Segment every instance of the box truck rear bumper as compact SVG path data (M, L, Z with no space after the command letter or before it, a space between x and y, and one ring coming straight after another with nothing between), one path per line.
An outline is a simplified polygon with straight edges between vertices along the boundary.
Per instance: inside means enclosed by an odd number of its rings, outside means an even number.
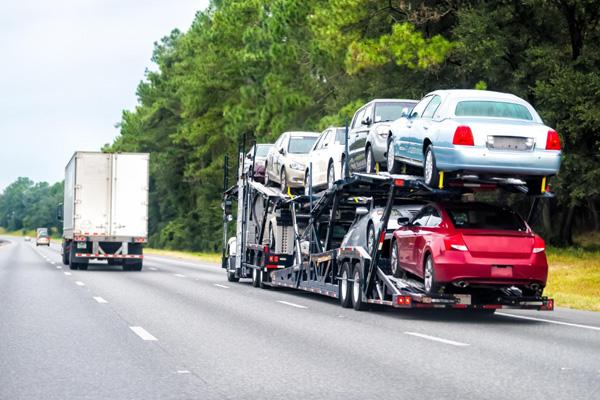
M76 253L75 256L79 258L96 258L105 259L103 258L109 259L107 258L116 259L142 259L145 257L142 255L136 255L130 254L126 255L120 254L113 254L91 253Z

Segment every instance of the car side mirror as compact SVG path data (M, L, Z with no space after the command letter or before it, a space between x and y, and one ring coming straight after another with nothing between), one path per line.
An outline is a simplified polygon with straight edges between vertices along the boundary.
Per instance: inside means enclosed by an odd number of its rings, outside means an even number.
M248 153L246 156L247 159L252 160L252 154Z
M368 214L369 212L369 210L365 207L357 207L356 210L356 215L359 216L363 216Z
M400 217L397 219L397 223L400 225L407 225L409 223L410 219L407 217Z
M410 116L410 112L407 106L402 109L401 116L399 117L404 118L409 118Z
M370 117L366 117L361 123L364 125L368 126L371 125L372 121Z
M286 154L285 153L285 149L284 148L280 148L278 152L282 155Z
M63 222L64 218L64 214L63 205L61 202L57 207L56 211L56 215L57 219L59 222Z
M418 113L417 112L413 112L409 115L408 119L412 119L418 117Z

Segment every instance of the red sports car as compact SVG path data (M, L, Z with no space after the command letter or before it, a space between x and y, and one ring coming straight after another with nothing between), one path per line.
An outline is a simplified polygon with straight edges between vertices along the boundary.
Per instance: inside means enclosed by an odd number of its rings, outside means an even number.
M533 233L524 220L511 210L483 203L470 202L468 203L431 203L426 206L407 224L397 229L393 235L390 260L392 271L396 277L405 274L414 275L424 280L425 289L428 293L453 292L464 290L467 288L492 287L502 288L516 286L527 296L541 295L547 280L548 267L543 239Z

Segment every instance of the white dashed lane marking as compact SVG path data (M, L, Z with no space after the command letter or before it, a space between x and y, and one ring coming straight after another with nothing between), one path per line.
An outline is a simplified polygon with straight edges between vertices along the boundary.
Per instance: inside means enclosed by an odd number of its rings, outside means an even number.
M282 304L297 308L305 309L309 308L308 307L301 305L285 301L279 300L277 300L277 302Z
M220 284L214 284L214 286L226 289L229 289L229 286L224 285Z
M138 326L133 326L129 328L143 340L148 341L157 341L157 338L152 335L147 331L143 328Z
M81 281L75 281L75 284L79 286L85 286L85 283Z
M530 320L535 321L548 323L567 326L580 328L600 331L600 327L573 323L569 323L560 321L553 320L540 318L517 315L506 313L500 312L496 312L496 315L520 319Z
M437 337L418 333L414 332L404 332L404 334L422 338L425 339L442 343L450 345L462 347L465 346L469 346L469 344L450 340Z
M97 296L92 297L99 303L101 304L105 304L108 303L106 300L101 297Z

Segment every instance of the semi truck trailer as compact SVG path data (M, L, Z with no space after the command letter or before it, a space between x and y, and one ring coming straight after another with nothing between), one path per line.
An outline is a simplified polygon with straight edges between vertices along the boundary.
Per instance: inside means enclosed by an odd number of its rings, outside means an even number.
M123 265L123 270L134 271L141 271L143 263L143 245L147 243L148 229L148 205L149 155L144 153L120 153L112 154L96 152L75 152L65 169L64 200L62 210L63 228L62 255L63 263L73 269L87 270L90 260L106 260L109 265Z

